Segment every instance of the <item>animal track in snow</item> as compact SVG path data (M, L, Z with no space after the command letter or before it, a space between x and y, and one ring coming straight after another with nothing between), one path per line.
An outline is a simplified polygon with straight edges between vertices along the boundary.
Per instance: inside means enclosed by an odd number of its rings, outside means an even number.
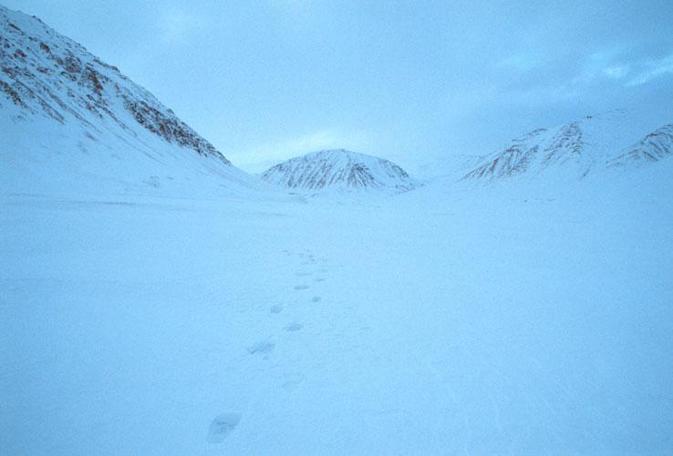
M283 311L283 306L278 304L271 306L269 310L271 312L269 313L277 314Z
M311 287L305 284L301 284L299 285L294 286L294 290L305 290Z
M285 327L285 330L289 332L293 332L301 330L303 327L303 325L299 323L295 322L292 322Z
M260 341L247 348L250 354L258 354L267 355L271 353L275 348L275 344L267 340L265 341Z
M240 421L241 415L237 413L230 412L219 415L213 419L209 427L207 439L209 443L220 443L233 431Z
M313 296L311 300L311 302L316 303L320 301L321 299L321 297L319 296Z
M298 374L292 374L286 375L284 381L281 386L284 390L288 391L292 391L298 387L300 383L304 382L305 376L302 374L296 373Z

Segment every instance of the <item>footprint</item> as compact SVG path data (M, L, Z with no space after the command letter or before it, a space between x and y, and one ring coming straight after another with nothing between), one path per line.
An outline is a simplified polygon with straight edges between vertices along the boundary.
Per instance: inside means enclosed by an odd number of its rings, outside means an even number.
M283 306L278 304L271 306L269 310L270 310L271 313L276 314L277 314L283 311Z
M304 284L300 284L302 285L298 285L294 286L294 290L304 290L309 288L309 286Z
M301 330L303 327L303 325L299 323L295 322L291 322L293 323L288 324L284 329L289 332L293 332Z
M312 296L311 302L316 303L320 301L321 301L321 297L319 296L314 296L313 298Z
M290 374L285 376L284 382L281 384L282 388L287 391L293 391L304 381L305 377L303 374Z
M266 355L272 352L275 348L275 344L269 341L259 341L251 346L247 349L250 354L259 354Z
M239 413L230 412L219 415L213 419L209 427L207 439L209 443L221 443L236 427L240 421L241 417Z
M326 280L326 279L322 277L317 277L319 278L315 278L314 281L317 282L322 282Z

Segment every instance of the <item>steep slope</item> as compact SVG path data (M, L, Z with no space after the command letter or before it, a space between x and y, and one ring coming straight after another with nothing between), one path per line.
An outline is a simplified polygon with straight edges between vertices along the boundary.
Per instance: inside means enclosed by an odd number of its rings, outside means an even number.
M292 189L309 191L340 190L356 191L361 190L385 190L399 192L412 190L416 185L413 179L399 166L387 160L367 155L339 149L341 150L325 150L311 153L288 160L273 167L263 173L262 178L267 182Z
M253 185L253 181L232 166L223 155L147 91L130 80L115 67L103 62L77 43L59 34L38 19L0 7L0 124L5 133L0 141L2 160L10 165L3 170L3 182L7 184L5 191L82 191L109 184L116 188L155 188L187 181L209 181L217 186Z
M464 176L464 180L498 180L517 176L531 178L541 175L580 179L591 173L603 171L612 164L620 163L625 164L639 158L647 159L662 158L670 152L671 131L666 127L648 135L634 146L616 158L619 152L645 135L651 126L645 127L634 119L634 114L627 111L614 111L605 114L590 116L553 128L540 128L514 140L503 150L491 155Z

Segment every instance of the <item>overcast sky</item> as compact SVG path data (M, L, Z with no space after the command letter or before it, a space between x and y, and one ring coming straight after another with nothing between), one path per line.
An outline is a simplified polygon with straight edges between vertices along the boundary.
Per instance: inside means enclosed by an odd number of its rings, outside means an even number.
M239 166L255 172L280 159L317 149L341 147L390 158L413 170L451 154L482 154L492 152L510 139L538 126L552 126L583 115L622 107L641 106L655 117L673 113L673 0L565 0L561 1L473 0L414 1L240 0L139 1L131 0L0 0L8 7L36 15L61 33L69 36L155 94L161 100Z

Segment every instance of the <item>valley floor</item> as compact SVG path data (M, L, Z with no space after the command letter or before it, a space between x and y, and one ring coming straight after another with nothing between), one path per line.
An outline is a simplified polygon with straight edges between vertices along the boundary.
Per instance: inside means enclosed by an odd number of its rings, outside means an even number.
M400 196L355 202L324 200L250 203L242 200L197 200L149 197L64 198L4 195L0 215L0 453L10 455L435 454L670 454L673 450L673 212L671 184L662 192L639 177L640 185L581 185L564 192L535 192L499 187L462 190L437 183Z

